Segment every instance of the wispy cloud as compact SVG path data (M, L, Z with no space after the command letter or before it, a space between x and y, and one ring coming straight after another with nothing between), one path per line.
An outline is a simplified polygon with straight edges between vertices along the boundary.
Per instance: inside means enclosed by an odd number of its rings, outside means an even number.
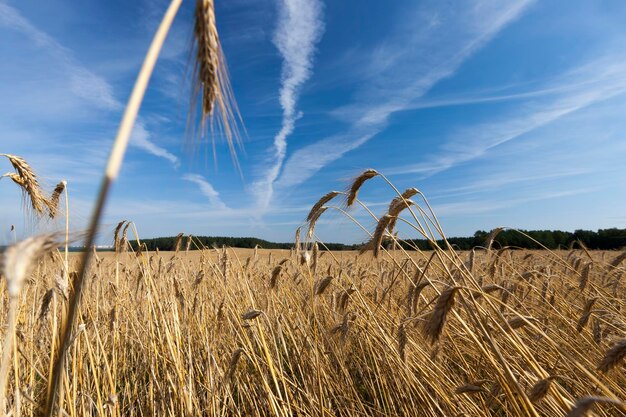
M279 101L283 111L283 115L281 128L274 138L273 149L273 156L274 160L261 179L255 183L253 188L257 196L258 205L261 210L267 209L273 194L273 186L283 165L287 148L287 137L293 132L295 123L299 116L296 110L299 92L302 86L310 76L312 71L315 46L321 37L323 31L322 12L322 4L316 0L280 0L279 15L277 28L274 38L274 43L283 58L283 63L279 96Z
M549 171L543 170L537 172L533 171L533 167L521 166L526 173L515 170L510 168L506 171L494 172L486 174L485 177L469 182L465 181L464 185L456 187L447 188L442 193L441 191L430 194L429 197L432 200L444 198L448 199L452 197L457 198L464 195L480 194L491 193L495 190L501 190L506 188L517 187L524 184L531 184L580 176L590 173L589 169L584 167L568 168L553 168ZM533 174L528 174L529 170Z
M355 131L326 138L297 151L293 154L287 162L283 173L276 183L277 187L284 189L296 186L302 183L312 176L321 169L327 165L338 159L346 153L359 147L365 143L381 131L382 128L373 128L368 131Z
M219 194L215 189L203 176L196 174L185 174L181 179L197 184L202 194L207 197L212 207L216 209L223 210L227 210L228 208L222 200Z
M153 155L167 160L173 164L176 169L180 166L180 162L179 158L164 148L159 146L149 139L152 137L142 120L137 120L133 129L130 141L130 145L143 150Z
M288 187L302 183L328 164L342 157L345 153L357 148L386 128L390 116L395 113L410 108L417 99L422 96L441 80L454 74L464 61L483 46L508 24L522 14L532 0L521 0L504 3L490 0L482 1L463 1L450 8L435 2L423 4L416 9L405 13L404 22L397 25L398 29L387 39L374 48L369 60L370 64L366 71L362 87L358 91L352 104L336 109L333 114L350 125L347 132L323 140L298 150L288 160L281 176L277 182L277 186Z
M589 187L587 188L580 188L568 190L554 191L545 192L516 198L492 200L481 200L436 204L433 207L437 214L446 216L464 214L462 215L490 212L503 209L510 207L518 207L527 203L573 196L590 193L598 191L598 187Z
M52 37L36 27L32 23L22 16L18 10L4 3L0 3L0 27L5 27L22 33L38 47L60 64L63 73L60 77L72 96L78 99L75 106L79 109L86 102L93 108L100 110L108 110L113 114L123 108L123 104L115 98L112 86L103 78L81 64L74 56L71 50L62 45ZM153 142L144 122L140 118L135 125L130 144L155 156L163 158L169 161L177 168L180 164L179 158ZM36 94L46 97L58 97L58 90L46 91L36 88ZM64 114L72 114L71 109L62 106ZM29 96L29 105L38 102ZM55 113L55 109L50 110Z
M121 109L121 104L116 100L109 84L101 77L86 68L76 61L71 51L59 43L46 33L37 28L21 15L18 10L4 3L0 3L0 25L20 32L30 38L37 46L58 57L65 68L70 78L70 89L77 96L88 101L93 105L99 108L111 110Z
M567 89L555 88L554 93L542 99L525 102L515 111L498 121L479 124L459 129L451 134L444 141L439 152L427 157L425 162L403 167L389 167L384 171L390 175L420 173L426 175L431 175L481 156L491 149L515 139L568 115L598 102L626 93L626 61L621 57L612 56L588 63L576 70L563 75L561 79L569 81L573 87ZM558 80L555 84L562 83Z

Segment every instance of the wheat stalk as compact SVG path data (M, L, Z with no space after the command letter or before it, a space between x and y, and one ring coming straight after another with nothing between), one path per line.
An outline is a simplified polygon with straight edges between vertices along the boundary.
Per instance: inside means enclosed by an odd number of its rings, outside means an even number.
M91 249L93 245L110 187L118 176L134 124L150 78L164 42L182 0L172 0L154 37L140 71L127 105L105 169L105 172L91 218L85 243L85 248L74 285L74 291L70 301L66 320L61 331L61 346L54 362L54 366L49 393L47 397L44 416L51 417L53 413L63 373L66 354L70 346L71 333L77 314L88 265L91 258Z
M18 298L26 279L32 272L39 259L48 252L58 246L56 235L46 234L28 238L6 249L0 261L0 268L7 282L7 289L9 296L8 328L4 340L0 365L0 416L6 415L6 391L9 368L13 347L13 342L15 331Z

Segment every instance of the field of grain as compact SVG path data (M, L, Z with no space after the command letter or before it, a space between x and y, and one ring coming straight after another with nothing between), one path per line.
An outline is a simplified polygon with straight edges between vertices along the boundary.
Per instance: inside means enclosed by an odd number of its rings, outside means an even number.
M70 240L88 249L103 241L103 213L112 186L118 177L148 83L182 0L172 0L152 40L126 107L105 170L88 225L70 232L70 198L66 180L47 193L30 165L20 156L0 152L14 170L3 175L22 189L27 220L65 216L65 232L24 234L11 227L12 241L0 256L0 327L3 339L0 366L0 416L380 416L524 416L539 417L624 416L626 412L626 252L589 252L580 242L568 251L526 251L497 245L496 236L502 229L495 229L481 248L459 253L450 245L427 199L416 187L400 192L381 172L367 168L343 191L331 191L314 204L289 251L248 250L202 247L190 237L183 246L181 233L174 252L147 251L131 222L120 222L114 232L115 251L67 255ZM187 130L204 139L214 134L226 140L236 167L241 119L233 96L216 25L213 0L197 0L193 14L193 48L189 53L192 83ZM329 252L315 234L315 224L327 210L341 215L369 238L361 252ZM395 196L380 218L358 199L359 189L373 177ZM412 246L411 238L427 239L432 251L421 251ZM288 131L301 115L285 110ZM287 145L278 140L279 172ZM363 118L386 121L393 112ZM360 224L364 217L376 224L375 231ZM36 40L48 39L37 32Z
M305 415L382 416L403 415L458 416L525 415L548 416L579 415L591 409L598 416L624 415L617 401L626 397L624 365L626 328L623 254L610 252L483 250L467 253L390 251L376 259L370 253L342 252L307 252L202 248L202 250L154 253L97 253L89 270L78 320L73 333L60 395L61 415L151 415ZM67 288L62 288L63 258L55 251L39 262L19 296L14 359L8 382L8 408L16 415L37 415L39 405L44 403L50 380L51 358L58 345L59 323L65 319ZM70 256L70 271L79 261L78 255Z

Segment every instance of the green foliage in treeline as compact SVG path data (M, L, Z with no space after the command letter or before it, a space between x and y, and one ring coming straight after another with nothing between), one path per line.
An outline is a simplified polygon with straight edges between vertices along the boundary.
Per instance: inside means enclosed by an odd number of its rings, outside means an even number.
M529 249L540 249L545 246L550 249L567 248L576 241L582 242L587 248L605 250L626 248L626 229L610 228L612 229L601 229L596 232L585 230L578 230L574 232L554 231L549 230L527 231L521 231L533 239L530 239L519 232L514 230L506 230L499 233L494 240L493 247L498 248L508 246ZM486 246L489 232L483 231L478 231L471 237L453 237L447 239L450 244L461 250L469 250L478 246ZM431 248L427 240L411 240L413 245L423 250L427 250ZM407 242L404 247L411 247ZM443 241L439 241L439 245L443 245Z
M517 231L507 230L500 232L496 237L493 244L495 248L510 246L531 249L540 249L542 245L550 249L567 248L574 242L581 241L587 248L606 250L626 247L626 229L610 228L612 229L601 229L596 232L585 230L578 230L571 232L543 230L535 231L522 231L540 243L534 242ZM293 242L285 243L277 243L250 237L220 237L194 236L190 250L199 247L220 247L253 248L258 245L262 249L289 249L293 246ZM478 246L486 246L489 232L478 231L471 237L454 237L448 238L448 243L461 250L468 250ZM176 237L161 237L141 240L146 244L148 250L175 250ZM416 239L402 244L407 250L414 246L427 251L432 247L426 239ZM361 244L349 245L335 243L324 243L331 250L352 250L359 249ZM181 249L185 250L186 236L182 242ZM137 242L131 242L134 248ZM440 241L440 246L444 243Z
M198 236L193 236L192 242L190 250L198 249L196 247L206 247L208 248L217 247L221 248L222 246L240 248L253 248L258 245L262 249L289 249L294 246L293 242L287 243L277 243L251 237L220 237ZM160 237L151 239L142 239L141 243L146 245L147 249L153 251L157 249L162 250L175 250L176 244L176 237ZM324 243L331 250L348 250L357 248L359 245L347 245L335 243ZM184 250L186 245L186 237L184 237L181 246L181 250ZM136 250L136 242L132 240L131 244Z

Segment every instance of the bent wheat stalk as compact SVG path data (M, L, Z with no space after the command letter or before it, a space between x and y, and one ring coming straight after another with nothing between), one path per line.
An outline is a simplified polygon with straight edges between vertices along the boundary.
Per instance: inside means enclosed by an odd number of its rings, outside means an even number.
M61 384L66 353L71 343L71 336L73 324L77 316L87 269L92 253L90 249L93 245L110 187L118 176L133 127L150 78L167 34L179 8L182 0L172 0L154 37L142 66L123 116L118 132L111 151L99 192L97 201L90 221L89 228L85 242L85 248L74 284L74 290L71 296L67 317L61 330L61 344L56 356L52 379L52 385L47 397L44 416L52 416Z
M56 356L52 378L52 384L46 400L45 415L50 417L53 413L62 379L66 353L71 344L72 326L77 316L87 269L92 253L90 249L93 245L109 190L119 173L135 121L156 62L173 21L183 0L172 0L163 18L150 46L132 91L108 160L104 175L85 241L85 248L74 284L74 291L70 299L67 318L61 330L61 347ZM228 122L233 119L231 108L224 105L224 102L235 103L227 81L227 74L224 60L214 58L221 55L214 15L214 5L212 0L197 0L195 32L198 55L197 60L202 68L210 66L211 70L200 70L197 75L202 78L198 82L203 88L203 99L202 126L208 116L213 117L213 106L207 106L207 97L219 103L222 126L226 131L231 151L234 154Z

